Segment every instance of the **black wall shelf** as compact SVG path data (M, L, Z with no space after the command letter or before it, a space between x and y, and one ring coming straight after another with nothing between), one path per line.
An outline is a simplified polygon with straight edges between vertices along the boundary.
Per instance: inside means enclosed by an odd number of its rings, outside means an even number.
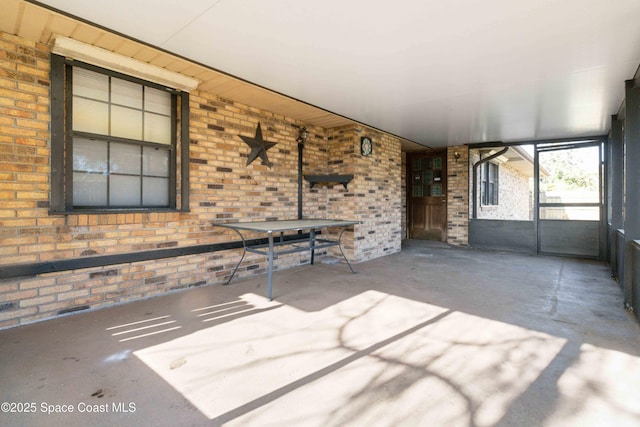
M315 184L319 182L330 183L339 183L343 185L346 190L349 182L353 179L354 175L340 175L334 174L332 175L304 175L305 180L310 181L310 188L313 188Z

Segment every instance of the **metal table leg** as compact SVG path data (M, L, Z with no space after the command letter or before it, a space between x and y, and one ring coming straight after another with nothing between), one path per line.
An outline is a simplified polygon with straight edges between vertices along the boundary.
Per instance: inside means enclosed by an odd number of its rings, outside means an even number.
M315 246L315 230L311 229L310 232L309 238L310 250L310 264L312 265L314 264Z
M236 273L243 260L245 256L247 251L246 242L243 236L238 230L234 229L231 229L234 231L239 235L242 241L243 247L243 252L239 262L238 262L233 271L230 277L226 283L224 285L228 285L231 281Z
M357 274L356 273L353 269L349 261L345 255L341 245L341 241L343 233L346 231L346 228L343 228L339 236L338 241L338 245L341 253L343 257L348 265L350 269L353 274Z
M272 232L268 232L268 240L269 244L268 257L268 300L272 302L272 280L273 270L274 248L274 241Z

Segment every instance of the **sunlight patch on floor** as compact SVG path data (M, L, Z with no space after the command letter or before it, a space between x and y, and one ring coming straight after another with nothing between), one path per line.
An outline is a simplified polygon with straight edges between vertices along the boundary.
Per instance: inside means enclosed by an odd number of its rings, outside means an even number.
M222 323L164 343L136 351L137 356L197 407L208 418L239 425L253 422L262 424L295 425L304 420L306 425L342 425L346 422L373 426L381 417L390 422L441 422L448 425L467 425L471 418L476 425L490 425L500 419L513 401L533 382L562 348L564 340L534 331L375 291L367 291L318 312L309 313L284 305L275 310L261 312ZM255 305L278 304L248 293L240 297Z
M554 414L550 417L548 425L610 425L614 424L618 427L623 426L638 426L640 418L640 395L637 388L640 383L640 359L631 355L612 350L600 348L590 344L583 344L580 348L580 355L578 360L564 372L558 383L558 387L560 395L559 404ZM624 382L612 379L626 378Z

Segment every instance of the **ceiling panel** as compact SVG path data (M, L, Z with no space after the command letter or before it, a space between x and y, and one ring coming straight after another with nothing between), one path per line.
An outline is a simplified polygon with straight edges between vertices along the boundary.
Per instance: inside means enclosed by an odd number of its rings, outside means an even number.
M95 45L104 49L112 51L116 51L123 42L122 37L106 32L102 32Z
M3 3L3 7L2 12L0 15L0 30L14 35L17 29L18 18L21 13L21 11L24 7L24 3L18 0L8 0Z
M45 33L46 37L44 40L41 36L40 42L48 42L48 36L52 34L56 34L61 35L66 37L70 37L74 32L78 26L78 22L66 17L56 14L52 14L49 19L48 27Z
M236 95L251 106L251 98L277 107L277 93L271 99L251 90L244 80L335 113L339 123L343 116L431 147L497 140L517 141L607 134L611 114L615 114L624 97L624 80L632 78L640 60L640 4L639 0L485 0L481 2L470 0L398 0L394 2L326 0L318 3L289 0L195 0L177 3L171 0L156 0L153 4L120 0L89 2L82 0L42 0L42 3L241 79L237 80L220 73L222 81L203 82L203 88ZM166 65L168 69L193 75L203 71L182 61L173 62L156 50L133 43L113 48L143 60ZM72 36L91 43L101 36L82 25ZM19 31L35 33L42 24L32 21ZM9 16L24 3L7 0ZM3 15L0 22L3 28L12 25Z
M92 26L83 23L78 25L70 37L83 42L87 44L94 44L99 38L103 31Z
M29 4L25 4L25 6L21 11L19 18L20 19L17 34L21 37L29 39L35 39L41 35L44 30L47 23L48 13L41 8Z
M128 40L124 40L122 44L118 47L116 52L124 56L133 57L138 51L142 49L142 46L138 43ZM183 67L186 67L188 65L183 62Z

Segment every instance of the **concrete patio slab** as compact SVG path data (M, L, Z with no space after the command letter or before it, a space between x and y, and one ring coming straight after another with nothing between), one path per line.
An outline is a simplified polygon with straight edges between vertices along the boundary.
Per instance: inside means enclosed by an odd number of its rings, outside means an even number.
M640 408L637 397L640 380L640 327L631 314L623 311L621 289L610 279L607 265L592 261L469 250L413 241L405 243L403 252L357 265L358 274L352 275L345 264L318 263L277 272L274 276L274 302L265 300L266 276L219 286L198 288L124 305L0 331L1 426L157 425L300 426L569 426L640 426Z

